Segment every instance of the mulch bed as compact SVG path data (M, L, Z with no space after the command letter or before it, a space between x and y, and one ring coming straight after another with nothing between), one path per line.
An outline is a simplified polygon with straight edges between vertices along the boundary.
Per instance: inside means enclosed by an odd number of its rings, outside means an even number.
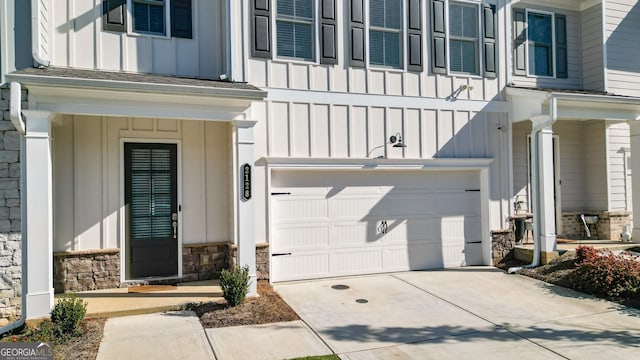
M299 320L298 316L280 297L272 288L268 281L259 281L257 286L259 297L247 298L244 303L235 307L228 307L225 301L191 304L188 308L196 313L200 319L200 321L205 328L210 328L261 324Z
M73 338L66 343L59 345L55 345L54 350L54 357L56 360L71 359L96 359L99 347L102 340L105 321L105 318L94 318L86 322L86 333L82 336Z

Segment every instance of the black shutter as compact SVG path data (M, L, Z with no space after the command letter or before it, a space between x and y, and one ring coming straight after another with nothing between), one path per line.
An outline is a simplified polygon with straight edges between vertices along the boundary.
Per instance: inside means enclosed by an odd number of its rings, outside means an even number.
M192 4L191 0L171 0L171 35L174 37L192 39Z
M495 6L491 5L483 5L483 17L484 21L483 32L483 38L484 70L484 76L488 78L495 78L497 73L496 54L496 45Z
M320 31L321 37L321 45L320 64L338 64L337 51L337 28L335 0L322 0L321 3Z
M408 20L409 20L407 32L408 36L407 38L408 60L408 70L410 71L423 72L422 39L422 21L421 0L408 0Z
M127 15L126 8L126 0L103 0L103 28L105 31L126 32L126 21Z
M556 46L556 78L568 78L567 55L567 47L566 24L566 15L555 14L555 22L556 30L555 28Z
M271 0L251 0L252 20L251 18L252 30L252 56L264 58L272 58L271 35Z
M350 55L350 65L354 67L365 67L365 41L364 18L364 13L363 0L350 0L350 9L349 14L350 18L349 27Z
M525 51L526 35L525 24L526 22L524 9L514 9L513 20L513 30L514 32L513 37L514 41L513 48L513 73L516 75L526 75L526 62Z
M445 17L445 3L441 0L431 0L432 36L432 72L438 74L446 74L446 42Z

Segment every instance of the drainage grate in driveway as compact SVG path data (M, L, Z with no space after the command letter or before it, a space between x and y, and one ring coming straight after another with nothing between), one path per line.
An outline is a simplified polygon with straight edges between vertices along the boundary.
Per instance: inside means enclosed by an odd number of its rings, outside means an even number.
M347 285L337 284L339 285L335 285L331 286L332 289L337 290L345 290L351 288Z
M358 303L363 304L368 303L368 300L366 299L356 299L355 301Z

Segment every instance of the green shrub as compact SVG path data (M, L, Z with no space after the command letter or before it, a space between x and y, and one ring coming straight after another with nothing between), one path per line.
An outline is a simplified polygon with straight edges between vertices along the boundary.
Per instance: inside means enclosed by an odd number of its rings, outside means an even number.
M82 333L82 321L86 313L87 303L73 294L66 294L61 300L56 303L51 312L51 321L54 326L54 332L57 337L63 338L67 338L79 335Z
M223 295L229 306L233 307L243 303L247 293L249 284L249 271L248 266L241 267L237 266L229 270L223 269L220 276L220 285L223 291Z
M604 252L593 249L589 250L585 248L579 256L578 267L574 275L574 286L576 290L584 291L595 295L608 297L616 299L625 298L631 298L637 295L640 289L640 263L632 256L628 254L615 255L609 252Z

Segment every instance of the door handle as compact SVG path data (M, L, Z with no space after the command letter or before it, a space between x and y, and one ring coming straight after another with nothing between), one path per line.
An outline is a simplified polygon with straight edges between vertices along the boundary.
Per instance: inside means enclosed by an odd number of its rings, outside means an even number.
M176 239L177 237L177 231L178 221L177 223L178 218L178 214L176 213L172 213L171 217L172 221L173 234L173 238Z

